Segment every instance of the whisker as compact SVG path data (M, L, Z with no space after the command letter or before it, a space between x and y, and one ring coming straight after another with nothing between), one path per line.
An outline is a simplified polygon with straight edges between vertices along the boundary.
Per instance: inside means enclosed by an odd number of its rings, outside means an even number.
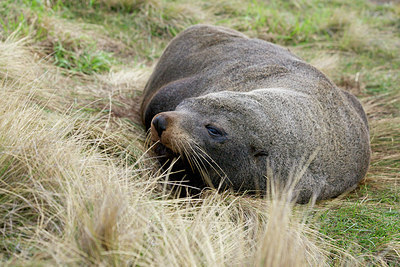
M226 175L222 168L202 149L198 144L194 143L195 147L202 153L195 153L200 156L201 156L202 159L210 165L213 169L221 178ZM222 176L221 174L222 172Z
M212 167L213 167L203 156L190 145L190 143L188 144L192 152L193 158L195 162L196 162L201 176L207 185L215 189L215 187L211 180L210 176L204 163L204 161L210 165ZM200 156L203 157L204 160L201 160Z
M227 180L229 184L232 184L232 182L221 167L200 147L197 143L194 143L195 147L202 153L196 153L202 157L203 161L207 162L213 169L221 179L220 183L219 184L218 189L220 189L223 184L224 181Z
M190 142L188 145L190 150L191 150L192 153L190 154L193 159L193 160L196 164L197 168L200 170L202 169L202 167L200 163L201 161L199 163L200 158L198 158L198 154L196 150L194 150L192 146L191 147ZM202 163L202 164L205 169L204 163Z
M150 146L151 140L151 128L149 128L146 133L146 139L145 137L144 147L147 148Z
M197 159L196 156L196 151L192 149L189 142L185 143L181 141L181 146L183 150L182 152L183 152L193 172L197 169L200 173L200 176L203 172L204 174L204 171L201 165Z
M190 166L193 172L195 171L195 166L194 168L193 164L190 154L187 150L187 148L182 141L180 143L183 150L184 151L182 151L185 156L186 160L187 159Z

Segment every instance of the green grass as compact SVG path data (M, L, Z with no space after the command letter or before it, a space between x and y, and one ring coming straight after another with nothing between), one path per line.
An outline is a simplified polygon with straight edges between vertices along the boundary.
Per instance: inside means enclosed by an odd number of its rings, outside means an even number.
M400 211L388 209L380 207L376 208L375 206L370 207L367 205L361 203L361 204L348 207L341 207L336 210L330 210L321 216L321 226L322 232L337 240L337 244L341 247L348 249L354 244L357 244L362 247L361 253L369 252L373 253L379 251L380 247L394 238L400 241L398 220L400 219Z
M88 0L82 1L2 0L0 4L0 49L10 49L0 56L0 93L8 99L0 108L0 217L5 219L0 225L0 263L11 265L93 264L132 265L147 265L151 262L196 263L200 265L247 264L262 265L268 262L264 257L266 249L275 247L274 231L268 231L268 219L272 212L263 200L232 196L206 196L194 203L187 200L166 199L154 178L155 161L143 158L144 133L136 114L140 102L138 97L155 63L170 40L186 27L198 23L206 23L231 27L255 38L260 38L286 46L308 61L316 62L323 56L335 56L336 60L324 67L333 81L341 87L357 95L368 113L371 132L372 161L369 173L358 189L338 199L317 203L305 219L309 228L318 231L322 236L317 237L307 228L303 236L313 241L319 249L327 251L327 258L314 257L329 265L352 264L351 257L346 258L344 249L361 265L396 266L400 264L400 54L400 4L375 4L369 1L318 1L240 0L192 1ZM289 244L301 244L309 249L310 243L294 242L292 232L283 227L280 233ZM110 210L118 212L118 216L110 215ZM16 44L22 37L27 39Z
M341 205L323 212L318 219L320 220L319 228L322 233L334 239L337 246L345 249L354 256L360 257L374 255L380 255L384 253L388 253L395 254L396 252L388 244L394 242L398 244L400 241L400 228L399 224L400 216L400 209L393 209L392 205L399 205L398 198L395 202L390 199L384 199L376 198L366 203L362 201L354 203L344 203ZM388 260L388 264L398 264L398 259L393 260ZM379 203L373 203L378 199Z
M93 73L109 71L111 64L111 56L102 51L98 52L93 48L89 50L85 50L81 53L77 55L74 51L70 51L63 47L62 43L56 43L53 56L54 58L54 63L56 66L70 70L76 73L92 74Z

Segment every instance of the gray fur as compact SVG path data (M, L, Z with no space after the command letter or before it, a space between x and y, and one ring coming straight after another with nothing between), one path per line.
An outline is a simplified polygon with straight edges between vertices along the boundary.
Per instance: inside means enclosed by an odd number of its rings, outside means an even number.
M229 179L226 183L236 190L266 190L266 176L269 171L273 178L284 184L290 177L300 173L301 166L310 160L296 187L298 194L298 202L305 202L314 194L323 199L334 197L355 186L366 175L370 158L369 132L366 116L359 101L352 95L339 89L325 75L284 48L262 40L251 39L240 33L226 28L202 25L197 25L187 29L171 41L160 59L145 88L141 111L143 122L148 130L152 119L157 113L175 110L178 114L182 114L184 130L203 148L224 171ZM216 142L208 137L204 126L211 122L223 128L227 134L227 140L222 143ZM218 184L220 177L216 175L211 175L212 182Z

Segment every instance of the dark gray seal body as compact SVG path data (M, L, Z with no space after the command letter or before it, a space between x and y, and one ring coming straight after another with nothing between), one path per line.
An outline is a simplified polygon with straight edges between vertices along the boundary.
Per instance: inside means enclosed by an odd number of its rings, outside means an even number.
M300 59L283 47L258 39L251 39L240 33L226 28L202 25L197 25L187 29L174 38L165 50L145 87L141 115L146 129L151 128L152 140L157 143L155 152L168 158L181 155L183 168L199 173L209 185L229 187L237 191L266 191L267 179L274 179L282 185L290 179L299 179L296 188L298 202L307 202L314 194L319 200L334 197L357 185L367 172L370 158L369 131L366 116L360 103L354 96L339 89L323 73Z

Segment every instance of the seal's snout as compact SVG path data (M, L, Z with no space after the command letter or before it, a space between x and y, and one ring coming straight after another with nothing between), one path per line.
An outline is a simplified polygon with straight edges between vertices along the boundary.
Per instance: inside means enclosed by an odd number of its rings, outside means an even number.
M161 138L162 133L166 130L167 125L167 121L164 115L158 115L153 119L152 123L157 132L159 137Z
M158 143L166 147L175 153L179 153L179 150L177 146L177 142L182 143L185 137L179 123L181 119L181 114L180 116L178 112L172 111L168 112L163 112L155 115L151 122L151 127L150 131L151 135L151 141L154 143Z

